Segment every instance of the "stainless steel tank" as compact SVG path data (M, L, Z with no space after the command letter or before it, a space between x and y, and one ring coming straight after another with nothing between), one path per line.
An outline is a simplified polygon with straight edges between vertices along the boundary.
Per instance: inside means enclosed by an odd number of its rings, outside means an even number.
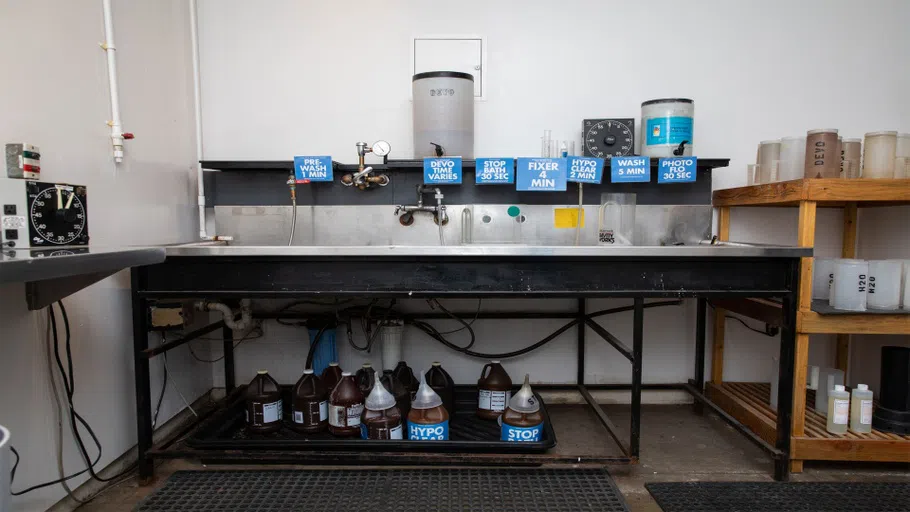
M448 71L434 71L415 74L412 79L413 107L414 157L419 158L442 156L460 156L466 159L474 159L474 95L473 76L467 73Z

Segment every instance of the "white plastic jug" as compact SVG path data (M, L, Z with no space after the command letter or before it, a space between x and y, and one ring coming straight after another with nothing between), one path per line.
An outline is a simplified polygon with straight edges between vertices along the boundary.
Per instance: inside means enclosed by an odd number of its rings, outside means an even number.
M833 281L828 305L836 309L851 311L865 311L868 280L869 264L866 260L844 259L838 259L835 264Z
M897 310L900 304L902 265L902 260L871 260L869 264L869 271L867 293L867 307L871 309L888 310Z

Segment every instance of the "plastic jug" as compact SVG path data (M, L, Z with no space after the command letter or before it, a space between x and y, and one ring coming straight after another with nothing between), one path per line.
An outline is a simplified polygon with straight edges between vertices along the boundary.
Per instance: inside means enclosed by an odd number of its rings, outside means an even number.
M376 383L371 392L365 401L365 408L361 418L361 435L362 439L379 440L401 440L403 436L402 420L400 412L396 406L394 396L386 390L381 382Z
M376 372L372 367L371 363L364 363L361 368L356 373L355 379L364 396L368 396L370 393L374 385L376 380L375 376Z
M837 384L832 391L829 391L828 398L828 413L826 429L829 433L836 434L846 434L848 427L849 408L850 402L850 395L845 389L845 385Z
M321 376L322 382L326 390L330 395L337 383L341 380L342 374L342 370L337 362L331 362L328 367L326 367Z
M405 423L411 408L411 397L410 393L407 389L394 375L393 370L384 370L382 375L380 381L386 389L389 392L395 397L396 405Z
M872 429L873 403L873 393L866 384L858 384L851 394L850 407L850 425L849 430L855 433L870 433Z
M250 431L258 433L268 433L277 431L282 427L283 406L279 384L269 375L267 370L259 370L245 391L246 403L246 419L247 427Z
M500 363L500 361L492 361L484 366L478 384L478 407L476 413L479 417L493 420L497 419L508 406L511 395L512 383L511 379Z
M426 373L426 379L431 388L439 394L450 417L454 417L455 413L455 383L451 376L442 367L440 362L433 362L431 367Z
M539 442L542 438L544 418L540 410L540 405L531 388L528 374L526 374L521 388L511 399L501 418L501 440L509 442Z
M819 372L819 381L815 399L815 410L822 415L827 415L829 402L828 397L836 384L845 385L845 376L842 370L834 368L821 368Z
M393 372L398 381L404 385L407 390L410 391L412 402L419 387L419 382L411 368L407 364L405 361L399 361Z
M350 372L343 372L342 377L330 395L328 426L329 432L337 436L356 436L360 435L361 416L364 409L364 397Z
M427 384L425 374L422 374L418 390L412 404L412 408L408 416L408 440L448 440L449 432L449 416L443 404L441 397Z
M292 421L291 425L294 430L307 433L313 433L325 430L328 424L328 394L319 377L315 375L313 369L307 369L293 388L291 401L292 415Z

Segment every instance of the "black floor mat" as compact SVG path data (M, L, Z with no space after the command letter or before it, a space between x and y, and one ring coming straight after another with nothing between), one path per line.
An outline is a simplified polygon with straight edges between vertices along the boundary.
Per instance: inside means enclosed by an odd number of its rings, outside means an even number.
M141 502L136 508L137 512L222 511L290 512L295 511L318 512L393 512L463 511L482 512L629 512L626 504L607 471L602 469L549 469L527 468L503 469L450 469L428 468L400 470L277 470L179 471L172 475L163 486Z
M678 482L674 483L650 483L645 486L664 512L907 512L910 508L910 483L842 482L768 482L764 483L742 482Z

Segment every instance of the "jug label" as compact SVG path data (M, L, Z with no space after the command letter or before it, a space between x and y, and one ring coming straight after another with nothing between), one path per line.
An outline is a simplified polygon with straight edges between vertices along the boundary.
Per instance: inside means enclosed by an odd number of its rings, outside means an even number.
M282 414L282 401L275 401L277 402L267 403L262 405L262 424L274 423L281 420Z
M390 428L385 426L375 427L370 427L366 424L362 423L361 426L361 439L388 440L403 440L403 428L401 424Z
M646 125L646 146L672 144L676 145L685 141L691 146L693 139L693 121L692 117L674 116L647 119Z
M364 405L361 403L346 407L344 406L331 405L329 409L329 424L336 427L346 427L359 426L361 414L363 411Z
M833 402L834 402L833 423L846 425L848 421L849 401L844 399L834 399Z
M543 422L537 425L529 427L521 427L504 424L502 425L501 434L501 440L511 442L538 442L541 440L543 428Z
M326 420L328 416L328 401L321 401L319 404L319 421L321 422Z
M479 408L481 409L502 412L508 406L511 395L511 391L494 391L481 389L479 392Z
M408 439L413 440L448 440L449 430L448 420L437 424L420 424L412 422L408 424L409 430L408 435Z
M872 400L861 400L861 411L860 424L871 424L872 422L873 403Z

